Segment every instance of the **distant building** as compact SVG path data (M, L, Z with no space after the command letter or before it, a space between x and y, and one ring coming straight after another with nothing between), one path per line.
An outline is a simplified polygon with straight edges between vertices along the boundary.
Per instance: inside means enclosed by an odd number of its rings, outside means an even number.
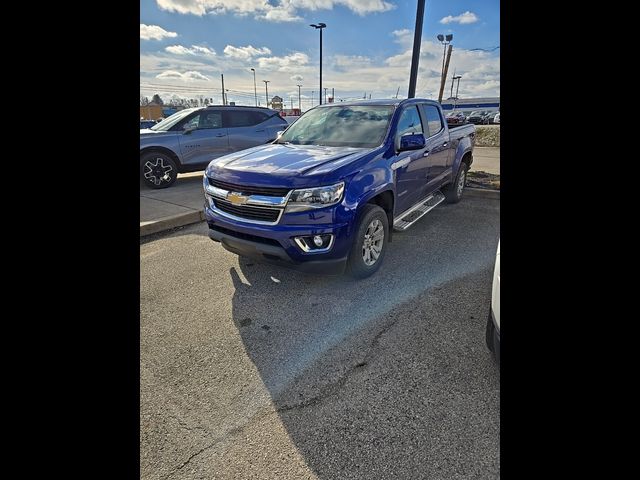
M164 105L158 105L154 103L151 103L147 105L140 105L140 115L141 119L150 120L156 120L159 118L163 117L163 111Z
M477 110L498 111L500 106L500 97L483 97L479 98L457 98L459 99L449 98L441 102L442 108L445 112L455 110L461 111L467 113Z
M283 108L283 100L282 98L278 96L274 96L271 101L271 108L275 110L282 110Z

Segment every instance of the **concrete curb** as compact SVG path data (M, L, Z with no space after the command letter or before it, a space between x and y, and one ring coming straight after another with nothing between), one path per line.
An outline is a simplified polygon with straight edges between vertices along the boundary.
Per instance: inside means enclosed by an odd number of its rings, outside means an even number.
M476 188L465 188L464 193L465 195L474 197L478 197L494 199L500 199L500 190L496 190Z
M205 220L204 211L193 211L174 215L153 221L140 223L140 237L146 236L179 227L197 223Z

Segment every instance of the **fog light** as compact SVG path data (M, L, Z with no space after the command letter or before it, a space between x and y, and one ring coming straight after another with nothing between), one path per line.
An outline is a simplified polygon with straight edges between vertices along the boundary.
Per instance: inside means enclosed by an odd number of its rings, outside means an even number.
M316 253L314 252L322 253L330 250L333 244L334 234L321 234L319 235L294 237L294 241L300 249L306 253Z

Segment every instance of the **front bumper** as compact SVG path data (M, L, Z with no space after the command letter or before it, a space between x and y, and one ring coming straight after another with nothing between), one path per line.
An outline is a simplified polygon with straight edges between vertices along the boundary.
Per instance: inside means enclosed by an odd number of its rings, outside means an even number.
M231 219L216 212L205 204L205 215L209 228L209 237L214 241L218 242L227 250L235 254L251 258L257 261L286 267L309 273L340 274L344 272L352 241L350 230L352 222L348 221L343 208L338 206L316 211L291 214L284 213L277 225L264 225ZM305 253L294 240L295 237L304 236L323 235L334 234L334 239L330 249L321 253L313 252ZM342 220L336 223L329 223L337 218ZM334 210L340 210L339 214Z
M285 249L280 246L265 244L260 242L238 238L234 235L222 232L214 228L209 230L209 237L213 240L220 243L227 250L238 255L266 263L277 265L293 269L307 273L317 273L331 275L339 275L343 273L346 267L347 258L312 260L298 262L292 259L288 254Z

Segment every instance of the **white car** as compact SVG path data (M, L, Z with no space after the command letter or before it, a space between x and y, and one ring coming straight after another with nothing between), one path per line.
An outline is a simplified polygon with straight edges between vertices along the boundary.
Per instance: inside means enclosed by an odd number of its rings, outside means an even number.
M500 124L500 112L498 112L495 116L493 120L493 123L496 124Z
M486 340L487 346L494 356L499 366L500 363L500 240L498 245L494 270L492 289L492 296L490 310L486 330Z

